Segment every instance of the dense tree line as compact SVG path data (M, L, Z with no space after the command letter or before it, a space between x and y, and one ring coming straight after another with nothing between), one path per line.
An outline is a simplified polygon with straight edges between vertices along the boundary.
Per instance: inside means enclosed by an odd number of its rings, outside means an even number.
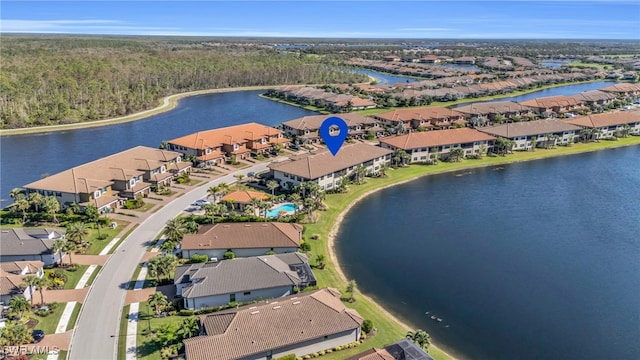
M157 106L160 98L172 94L197 90L246 86L348 82L366 81L366 77L359 74L345 73L323 63L320 57L283 53L262 46L235 44L217 44L213 46L198 40L175 40L124 38L80 38L70 37L48 38L31 38L6 36L1 43L2 59L0 77L0 125L3 129L88 121L125 115Z

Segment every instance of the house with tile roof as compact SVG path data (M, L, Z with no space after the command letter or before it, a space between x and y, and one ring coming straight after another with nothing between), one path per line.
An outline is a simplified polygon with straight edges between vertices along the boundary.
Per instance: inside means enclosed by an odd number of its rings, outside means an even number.
M575 125L584 128L596 129L600 132L595 135L595 139L609 138L621 133L625 133L635 135L640 135L640 111L619 111L588 115L564 120L567 123Z
M580 102L587 106L594 107L602 106L606 106L612 103L616 100L616 95L613 93L597 90L593 90L591 91L587 91L577 94L570 96Z
M182 296L185 308L195 310L205 307L210 307L224 305L230 302L248 302L260 299L268 299L277 298L293 294L296 288L301 290L307 287L316 285L316 280L308 263L308 259L305 254L294 252L294 253L271 255L203 263L188 264L177 267L175 271L174 281L177 296Z
M495 122L499 116L502 116L505 121L510 118L528 116L532 112L530 108L511 101L497 101L495 102L485 102L473 103L462 106L455 107L456 111L463 113L467 121L473 123L475 122L470 120L475 117L483 119L486 122Z
M211 165L223 163L226 158L234 155L239 158L243 159L250 155L251 152L262 153L270 151L274 144L281 144L286 145L289 141L281 131L272 127L253 122L238 125L201 131L167 141L169 149L175 151L182 153L185 157L196 156L198 161Z
M218 312L200 318L205 335L195 337L183 340L187 360L273 359L291 354L301 357L313 353L354 342L360 340L363 318L354 310L346 307L340 299L341 293L337 289L328 288L286 297L271 301Z
M22 287L24 276L29 275L35 275L39 277L43 277L44 273L43 267L44 263L41 261L13 261L11 262L4 262L0 263L0 303L8 304L11 299L16 296L22 296L29 300L30 300L33 294L31 288L26 288Z
M362 138L366 136L369 131L373 131L377 137L384 135L384 129L380 127L377 121L370 117L355 113L347 113L338 115L317 115L307 116L283 122L283 130L288 137L296 137L313 142L320 142L321 138L319 134L319 130L322 123L328 118L337 116L344 120L348 127L348 136L352 138Z
M542 147L554 146L558 144L564 145L574 142L578 136L581 128L558 119L545 119L532 121L503 124L494 126L477 128L478 130L493 136L506 138L514 141L513 150L531 150L533 146Z
M521 105L528 107L539 113L547 113L552 112L558 114L572 111L584 106L584 102L581 100L573 97L560 95L560 96L541 97L520 102Z
M388 345L383 348L373 348L361 353L348 358L346 360L433 360L431 356L421 348L413 342L406 339L402 339L392 344Z
M367 174L377 174L383 165L390 162L392 151L363 143L345 144L334 157L328 150L321 150L317 152L297 156L281 162L273 162L269 165L270 173L283 189L289 190L301 183L309 181L317 183L323 191L333 189L348 181L359 166L363 166Z
M41 261L45 265L52 265L60 262L64 254L56 253L52 252L53 243L55 240L64 238L64 230L47 228L35 229L37 228L10 228L0 230L0 262L5 266L11 266L3 264L8 263L36 261Z
M264 201L268 199L268 194L262 192L246 190L235 190L224 195L220 200L222 202L228 202L233 204L233 208L240 212L243 212L245 206L251 204L253 199L263 200Z
M372 116L386 125L396 127L402 127L407 130L412 129L424 128L428 130L435 129L447 129L456 126L465 126L464 114L452 109L436 106L431 107L413 108L403 109L399 109L374 115Z
M612 93L622 98L624 97L631 96L637 97L640 96L640 83L619 83L599 89L601 91Z
M191 170L191 162L182 162L182 155L176 152L141 146L138 146L94 161L93 161L47 177L24 186L27 194L37 192L44 196L55 196L63 210L75 202L82 207L92 204L102 212L108 212L120 206L125 200L150 193L151 186L169 185L174 177Z
M210 258L222 259L225 252L232 250L236 257L247 257L264 255L271 250L277 254L297 252L302 236L303 226L293 223L267 222L259 222L255 223L224 223L201 225L196 234L185 234L181 244L182 258L190 258L195 254L206 255Z
M446 159L451 150L458 147L462 148L465 156L486 153L491 147L495 137L471 128L454 129L420 132L414 132L404 135L383 138L379 141L381 147L392 150L401 149L407 152L411 157L410 162L413 163L427 162L434 159L438 156L441 158Z

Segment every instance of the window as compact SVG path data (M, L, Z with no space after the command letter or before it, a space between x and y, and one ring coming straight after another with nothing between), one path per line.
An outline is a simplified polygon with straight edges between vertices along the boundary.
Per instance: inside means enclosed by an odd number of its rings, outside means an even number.
M236 301L236 297L234 292L233 294L230 294L230 302L234 302Z
M162 172L160 173L165 173L166 171L166 166L164 165L162 165L160 171Z
M206 154L210 154L211 153L211 149L210 148L206 148L205 153Z
M94 192L94 198L96 198L96 199L100 197L101 195L101 194L100 190L98 190Z
M61 197L62 195L62 193L60 192L56 192L55 196L56 194L56 197Z
M130 182L130 186L133 186L131 187L135 186L136 182L136 178L135 177L131 179Z
M242 294L246 296L251 294L251 292L249 291L245 292Z

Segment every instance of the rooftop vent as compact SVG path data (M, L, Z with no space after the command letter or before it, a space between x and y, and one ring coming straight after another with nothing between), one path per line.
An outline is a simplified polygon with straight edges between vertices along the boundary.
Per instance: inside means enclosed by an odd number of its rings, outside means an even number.
M281 306L277 305L279 306L274 306L273 309L275 310L281 308Z
M251 315L258 314L259 312L259 310L258 310L251 312Z
M293 302L293 306L294 305L300 304L300 301L297 301Z

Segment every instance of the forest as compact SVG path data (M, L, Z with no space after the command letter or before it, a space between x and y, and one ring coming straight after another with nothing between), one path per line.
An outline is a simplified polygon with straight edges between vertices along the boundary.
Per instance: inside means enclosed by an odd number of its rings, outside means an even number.
M0 78L0 128L17 128L83 122L126 115L157 106L161 98L174 94L198 90L264 85L346 83L368 81L364 75L341 72L320 56L277 51L270 47L249 43L210 43L197 39L168 38L43 36L3 35L0 51L2 55Z

